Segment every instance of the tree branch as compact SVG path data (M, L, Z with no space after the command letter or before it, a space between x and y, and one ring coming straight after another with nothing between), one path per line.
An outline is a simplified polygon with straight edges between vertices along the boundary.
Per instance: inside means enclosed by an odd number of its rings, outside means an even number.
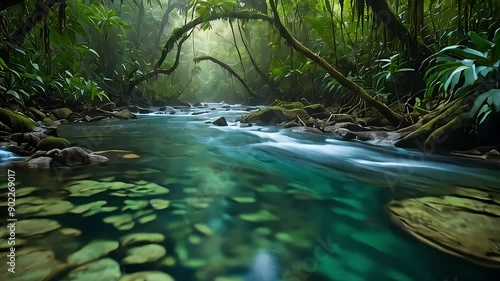
M245 89L251 96L256 97L257 95L253 92L245 81L228 65L221 61L213 57L209 56L200 56L202 57L197 57L192 60L196 63L197 63L204 60L209 60L217 64L226 70L233 76L242 84Z
M293 37L282 23L279 17L275 2L274 0L269 0L274 17L274 24L282 36L287 42L291 46L296 50L303 54L308 58L315 62L328 72L332 78L336 80L340 84L353 92L366 102L366 104L378 110L389 122L395 126L400 126L404 118L387 107L387 106L371 97L365 90L355 83L349 80L325 60L310 50Z

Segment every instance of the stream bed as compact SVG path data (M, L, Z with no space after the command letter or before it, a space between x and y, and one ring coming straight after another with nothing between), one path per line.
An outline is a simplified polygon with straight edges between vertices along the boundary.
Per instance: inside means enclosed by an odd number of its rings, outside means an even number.
M499 168L477 161L392 148L383 148L361 143L335 140L327 135L295 132L278 127L241 126L236 122L246 111L244 105L225 108L218 104L209 104L205 114L193 115L188 112L156 116L142 115L131 121L105 120L94 123L62 125L58 135L94 151L107 151L104 155L110 158L109 165L84 167L68 170L16 170L16 186L26 194L18 195L16 210L18 221L48 219L60 226L34 236L18 226L19 251L27 247L49 248L57 261L50 280L96 280L115 280L113 276L122 276L144 271L159 271L167 273L177 281L228 280L245 280L253 258L260 249L273 254L280 280L347 281L493 281L500 271L479 266L463 259L442 252L417 240L392 222L386 207L390 200L445 195L451 187L498 189L500 184ZM99 247L103 252L98 258L111 258L109 269L101 267L98 275L81 275L73 269L92 259L73 254L96 241L109 241ZM153 257L135 257L128 244L139 247L152 244L161 246L144 251ZM38 280L31 269L28 273L19 265L15 280ZM224 115L230 126L218 127L204 122ZM141 233L145 236L131 242L126 236L135 233ZM144 238L148 232L160 234L159 238ZM121 242L116 247L111 241ZM3 187L7 177L2 177Z

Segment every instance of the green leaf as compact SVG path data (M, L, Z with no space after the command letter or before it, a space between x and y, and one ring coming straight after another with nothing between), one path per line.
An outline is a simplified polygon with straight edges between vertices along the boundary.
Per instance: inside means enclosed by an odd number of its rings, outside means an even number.
M7 93L7 94L12 96L17 99L17 100L22 101L21 97L19 95L16 91L12 90L8 90Z
M475 117L485 101L486 101L489 96L491 89L490 91L483 93L477 97L475 101L474 102L473 106L469 112L469 116L471 117Z
M494 52L495 52L494 56L494 60L500 60L500 28L498 29L497 29L495 34L494 39L493 41L495 45L494 48Z
M483 53L486 53L490 51L494 45L495 44L483 38L476 33L474 32L469 32L469 36L477 49L479 51Z
M440 53L448 55L453 54L462 58L463 59L467 59L478 60L485 59L485 58L484 54L478 51L464 46L458 45L453 45L455 46L450 46L445 48L440 51Z
M481 109L478 114L478 120L482 115L482 118L477 123L478 125L483 123L487 118L492 111L490 107L486 104L484 104L481 108Z
M487 92L489 93L487 102L496 112L500 112L500 89L493 89Z

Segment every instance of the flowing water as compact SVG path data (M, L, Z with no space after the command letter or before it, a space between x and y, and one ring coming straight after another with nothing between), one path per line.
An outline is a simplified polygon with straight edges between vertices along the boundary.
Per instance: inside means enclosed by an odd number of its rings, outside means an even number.
M60 261L94 239L116 240L132 232L152 232L165 234L166 240L160 243L166 248L166 258L159 261L135 265L120 264L122 274L150 270L165 271L177 280L243 280L257 251L264 249L272 253L277 261L280 280L386 281L494 281L500 272L480 267L462 259L439 251L417 240L391 222L386 206L390 200L444 194L453 186L496 188L500 187L500 176L497 169L480 162L398 149L382 148L360 143L334 140L326 135L299 133L276 127L240 127L234 122L245 112L236 106L227 111L217 105L217 109L201 115L178 114L161 116L145 116L129 121L106 121L61 126L59 135L95 151L116 150L106 154L111 160L107 166L95 166L54 172L41 170L16 170L18 188L33 186L37 188L29 197L60 198L76 206L101 200L118 210L85 216L74 212L44 216L57 221L64 227L82 230L81 235L63 241L47 234L28 239L27 245L51 247ZM102 182L122 182L137 185L152 183L168 188L170 192L157 195L146 194L130 198L112 190L106 190L87 197L69 196L61 187L83 180ZM121 230L102 220L111 215L143 211L148 218ZM170 201L168 208L155 210L144 206L125 208L127 200L145 200L162 199ZM204 123L217 116L226 116L231 126L219 127ZM119 262L126 254L120 248L109 255ZM18 205L19 220L36 217L30 213L22 214L23 205ZM61 274L53 280L75 280ZM235 279L215 279L229 276Z

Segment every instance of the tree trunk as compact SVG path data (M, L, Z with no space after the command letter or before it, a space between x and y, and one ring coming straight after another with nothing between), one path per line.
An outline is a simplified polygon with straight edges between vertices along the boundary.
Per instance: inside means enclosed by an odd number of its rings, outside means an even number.
M332 78L339 82L343 86L352 91L365 101L367 105L376 109L393 125L397 127L401 125L403 121L403 117L389 109L387 106L371 97L365 90L355 83L345 77L325 60L321 57L314 53L295 39L283 25L281 22L274 0L270 0L271 9L272 9L274 17L274 24L282 36L288 43L292 47L303 54L310 59L318 64L330 74Z

